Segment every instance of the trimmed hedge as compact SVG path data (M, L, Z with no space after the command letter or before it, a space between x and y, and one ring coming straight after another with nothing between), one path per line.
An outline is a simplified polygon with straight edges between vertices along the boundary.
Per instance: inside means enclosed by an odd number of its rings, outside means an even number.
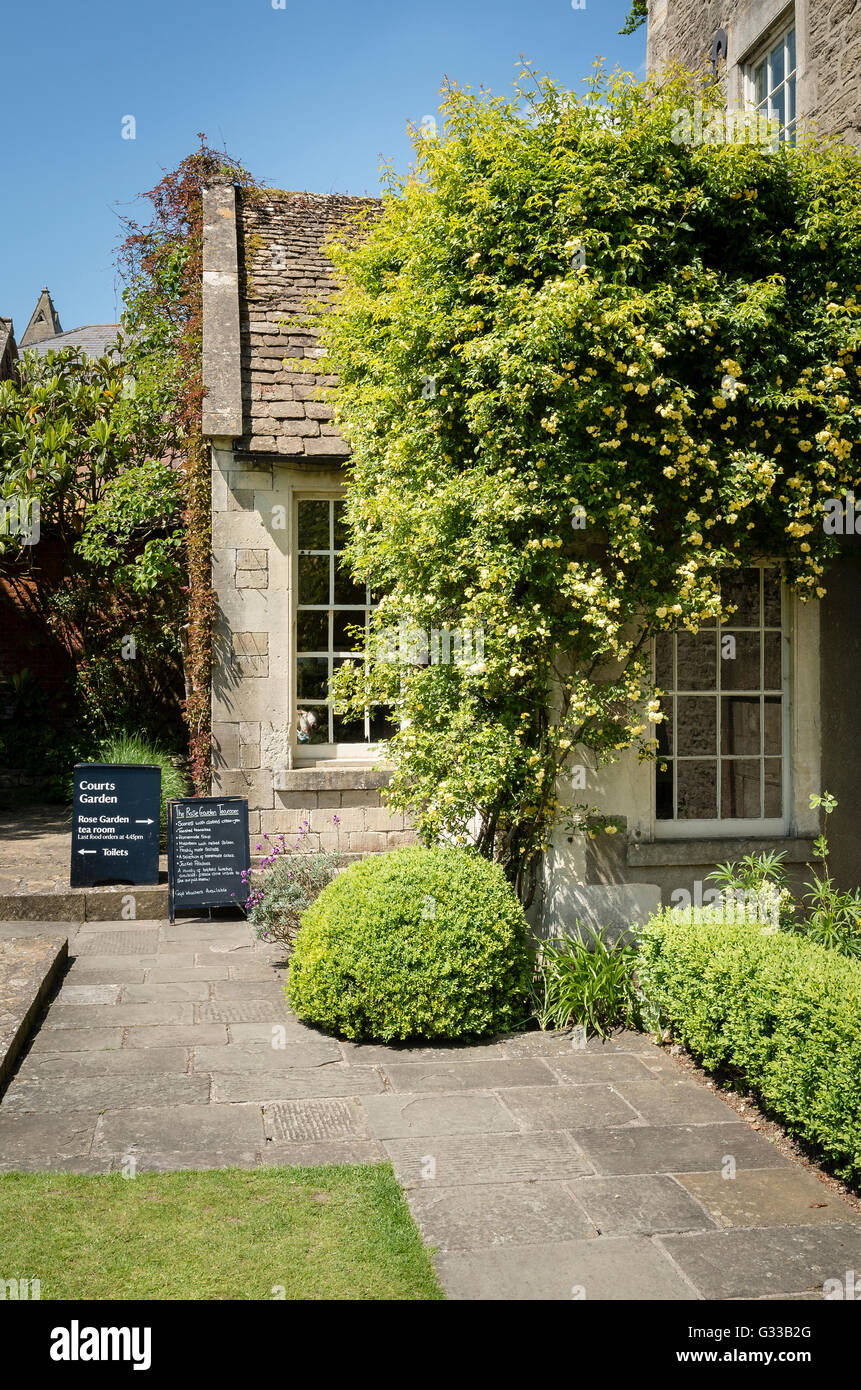
M519 902L499 867L474 853L452 847L430 848L411 847L390 853L373 855L341 872L303 915L285 990L290 1005L302 1019L352 1039L456 1038L462 1035L504 1031L518 1025L527 1016L531 974L525 920Z
M654 915L641 931L640 983L649 1005L667 1022L675 1038L686 1045L711 1070L734 1068L784 1123L789 1131L814 1146L841 1177L857 1182L861 1177L861 964L799 936L759 924L683 920L670 911Z

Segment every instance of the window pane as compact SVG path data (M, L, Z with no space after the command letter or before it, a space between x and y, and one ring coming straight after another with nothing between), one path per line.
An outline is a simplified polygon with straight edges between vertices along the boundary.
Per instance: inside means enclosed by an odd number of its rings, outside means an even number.
M678 789L678 818L690 820L697 819L714 819L717 815L717 786L716 782L717 764L716 760L679 761L677 767Z
M333 717L333 743L365 743L365 723L364 718L357 718L342 716L336 713Z
M781 129L786 125L786 89L782 85L771 97L771 105L774 115L779 122Z
M354 581L344 560L339 556L336 563L335 580L335 603L340 604L364 604L367 600L367 592L365 584Z
M661 703L661 708L665 718L655 726L658 748L661 753L666 756L671 756L673 752L673 708L674 702L671 697L664 697Z
M676 752L680 756L695 754L704 754L715 756L717 752L717 700L713 697L700 697L680 696L677 701L677 713L678 723Z
M795 32L793 28L787 36L787 54L788 72L794 72L796 65L796 45Z
M764 817L769 818L779 818L783 815L782 802L782 760L778 758L765 758L764 763Z
M760 818L760 763L758 759L743 760L734 759L723 761L721 765L721 819L742 818Z
M365 627L365 613L361 611L349 611L339 610L334 613L333 642L333 650L340 652L349 652L361 650L362 643L349 633L349 629L359 627L364 633Z
M714 634L680 632L677 637L677 688L681 690L713 690L716 684L716 639Z
M766 65L764 60L756 68L754 72L754 99L757 104L761 103L764 99L766 94Z
M329 743L329 713L326 705L317 705L310 707L306 706L302 709L297 709L297 742L303 745Z
M781 627L781 587L780 572L774 568L763 570L763 584L764 626L769 627Z
M673 819L674 812L673 803L673 762L666 760L660 760L656 766L656 818L660 820Z
M325 699L328 692L328 660L324 657L297 658L297 694L300 699L314 698L319 699Z
M655 683L662 688L673 689L673 635L669 633L659 633L655 640Z
M345 519L346 504L343 502L334 502L334 546L337 551L343 549L347 542L348 534Z
M725 644L722 648L721 675L722 688L726 690L758 690L760 686L760 641L759 634L754 632L738 632L725 635L734 638L734 645Z
M785 73L784 64L784 40L782 38L779 44L775 46L770 55L771 71L771 88L773 89L783 82Z
M723 625L733 628L748 628L758 626L760 621L760 569L750 568L725 574L721 582L721 598L724 609L733 606L737 611L731 614L724 612Z
M325 612L310 612L306 610L300 610L297 614L297 649L301 652L328 652L329 614Z
M329 515L329 501L300 500L298 506L298 549L329 550L330 546Z
M772 632L764 634L764 689L780 689L782 684L781 671L781 634Z
M750 755L758 757L760 753L760 702L758 697L748 698L728 697L721 701L721 753L727 755Z
M298 558L298 604L327 605L329 602L329 580L330 558L324 555L304 555L300 554Z
M796 79L793 77L788 80L786 85L787 99L787 112L786 117L787 125L791 125L794 122L796 114L795 104L796 88Z
M782 700L778 697L765 696L764 701L764 754L780 755L782 751Z
M391 711L386 707L376 706L371 709L370 716L370 742L378 742L384 739L392 738L397 731L397 727L391 718Z

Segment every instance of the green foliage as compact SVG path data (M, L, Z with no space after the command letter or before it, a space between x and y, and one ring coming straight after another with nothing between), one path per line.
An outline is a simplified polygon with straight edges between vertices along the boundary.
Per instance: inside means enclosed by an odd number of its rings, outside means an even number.
M521 1025L528 1011L530 976L526 927L521 908L500 869L473 853L452 847L427 849L415 847L369 857L340 873L304 915L289 970L286 990L289 1003L301 1018L345 1037L370 1039L451 1038L506 1030Z
M638 952L633 944L620 941L613 944L607 938L607 930L581 929L579 939L571 937L544 943L536 970L534 993L538 1021L542 1028L566 1028L572 1024L580 1024L604 1037L616 1026L640 1027L639 999L635 979Z
M804 900L809 904L807 916L799 928L811 939L824 946L841 951L845 955L861 960L861 894L860 890L842 891L838 890L828 869L828 841L824 830L815 843L816 853L824 860L822 877L815 875ZM811 809L822 808L826 818L838 807L838 801L831 793L811 794L809 803Z
M802 597L823 595L823 567L837 544L821 525L822 503L854 484L861 412L861 162L850 150L806 144L771 152L751 142L680 144L679 111L690 116L696 97L722 116L720 92L665 73L658 84L599 74L583 98L526 71L515 100L449 87L439 138L416 137L416 168L402 180L391 173L381 216L361 218L331 247L344 284L337 313L321 307L319 325L339 387L335 409L353 451L347 486L351 566L385 596L374 623L368 665L344 663L335 681L339 699L390 703L402 725L385 750L396 768L388 800L413 814L428 844L446 832L497 858L528 898L530 871L558 814L557 776L571 757L609 760L625 747L653 757L652 724L661 720L648 658L652 636L673 627L697 628L720 613L719 573L775 555ZM484 632L484 656L446 665L386 660L379 637L402 621L426 632L447 627Z
M17 800L36 800L62 803L70 800L70 774L75 762L89 760L94 756L96 744L92 735L75 726L74 708L63 688L50 693L26 666L0 684L0 766L9 769L21 769L46 780L33 788L21 788L16 795Z
M794 1134L816 1147L842 1178L861 1180L861 965L794 933L777 932L763 924L685 921L670 911L653 916L640 933L640 983L648 1004L709 1070L732 1074L761 1097Z
M279 834L258 867L243 875L249 893L244 907L259 939L293 948L304 912L332 880L343 862L343 855L329 851L316 852L302 848L308 834L308 823L304 822L293 845L288 849L285 835ZM256 847L259 852L265 847L261 841Z
M169 799L186 797L189 793L189 784L187 776L177 764L176 758L163 748L152 744L144 737L130 733L120 733L109 737L100 744L93 761L116 765L158 765L161 769L160 837L162 848L166 848L166 804Z
M720 863L706 878L723 888L725 904L735 902L744 907L753 907L760 918L788 931L796 927L796 908L792 894L786 885L786 871L783 864L785 853L772 851L744 856L740 861Z
M0 498L38 498L40 531L38 544L23 546L20 537L0 534L0 571L12 590L19 612L28 616L41 645L55 644L64 652L68 669L76 673L76 687L67 694L82 738L133 722L155 736L175 738L181 682L179 627L183 604L180 563L179 494L175 471L161 459L168 440L158 419L142 407L130 384L127 364L114 354L90 360L79 348L41 354L25 352L14 377L0 384Z
M631 8L623 26L619 33L625 35L633 33L646 23L648 18L648 0L631 0Z

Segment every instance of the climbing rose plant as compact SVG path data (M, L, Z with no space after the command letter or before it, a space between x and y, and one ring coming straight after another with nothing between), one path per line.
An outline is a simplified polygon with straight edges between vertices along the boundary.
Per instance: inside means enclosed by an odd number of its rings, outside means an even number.
M598 71L582 99L527 68L512 99L449 88L439 138L415 138L415 167L404 179L389 173L380 217L360 220L331 246L344 285L335 309L317 316L338 386L338 420L354 451L348 474L349 561L383 598L373 620L366 661L344 666L334 683L339 700L388 702L400 727L385 749L396 769L388 800L415 814L422 837L468 839L504 864L525 898L559 806L560 774L571 761L612 759L624 748L655 756L654 723L662 718L649 664L655 634L680 625L692 631L720 613L719 573L765 558L777 559L802 599L824 595L824 568L837 543L823 531L822 504L856 482L861 395L861 172L857 156L835 145L769 149L749 142L678 144L682 112L704 97L680 74L658 86ZM449 665L392 659L393 642L378 637L398 625L484 632L483 655Z

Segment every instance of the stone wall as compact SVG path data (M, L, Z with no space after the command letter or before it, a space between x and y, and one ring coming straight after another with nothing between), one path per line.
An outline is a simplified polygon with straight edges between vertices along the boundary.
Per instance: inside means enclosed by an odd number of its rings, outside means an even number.
M793 6L784 0L650 0L646 68L653 74L674 63L711 74L709 59L717 29L726 28L728 39L727 64L721 64L721 81L731 110L743 106L743 68L769 37L787 25L794 13L797 48L797 104L801 125L823 135L840 135L850 143L861 146L861 0L797 0Z

